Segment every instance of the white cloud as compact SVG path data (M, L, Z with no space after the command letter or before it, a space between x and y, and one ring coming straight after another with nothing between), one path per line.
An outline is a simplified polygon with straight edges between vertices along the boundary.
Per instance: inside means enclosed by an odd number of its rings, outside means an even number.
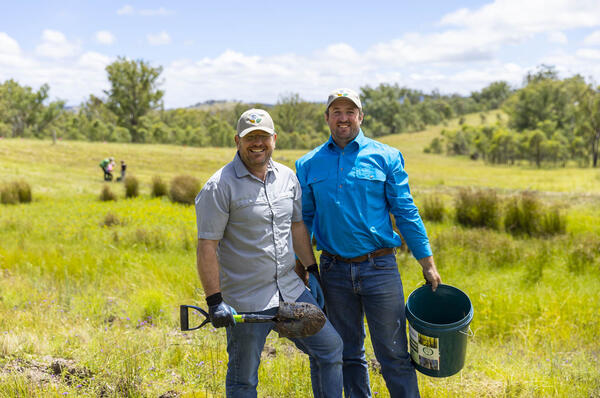
M568 43L568 39L566 35L562 32L558 31L548 32L547 37L549 42L557 44L566 44Z
M580 49L576 51L576 56L587 59L596 60L600 60L600 50L594 49Z
M126 5L117 10L117 14L120 15L132 15L134 12L134 8L130 5Z
M43 31L42 38L42 43L37 46L35 50L36 54L43 57L53 58L56 59L70 57L76 55L79 51L80 44L69 42L63 33L55 30L47 29Z
M99 31L95 33L95 38L98 43L108 45L112 44L115 40L115 36L109 31L103 30L104 31Z
M0 54L5 55L19 55L21 51L18 42L11 37L7 34L3 32L0 32Z
M480 29L485 26L487 30L495 30L499 29L516 31L520 34L559 30L581 27L591 27L600 24L600 2L587 0L497 0L474 11L464 8L443 17L441 21L441 25L450 25Z
M161 45L165 45L171 43L171 38L169 34L165 31L161 31L160 33L154 34L148 34L147 37L149 44L156 46Z
M133 6L129 5L126 5L117 10L117 15L132 15L137 14L143 16L165 16L174 14L174 11L167 9L163 7L160 7L156 9L147 9L135 10Z
M584 43L587 45L600 45L600 30L596 30L598 31L595 31L589 35L584 39Z

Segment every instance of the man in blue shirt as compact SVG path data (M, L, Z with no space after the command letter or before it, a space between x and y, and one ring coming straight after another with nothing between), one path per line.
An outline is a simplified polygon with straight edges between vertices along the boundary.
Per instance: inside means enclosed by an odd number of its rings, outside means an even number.
M419 397L416 374L407 350L406 325L403 288L395 258L395 247L401 246L401 238L393 229L390 213L394 215L397 227L415 257L422 267L425 279L436 289L441 280L435 265L426 231L410 192L402 155L398 150L366 137L360 127L363 117L362 106L358 94L350 89L337 89L329 95L325 117L331 132L329 140L296 161L297 174L302 190L303 220L316 239L318 250L322 250L320 261L320 273L329 319L343 339L343 368L344 392L346 397L371 397L368 370L364 346L365 332L363 319L366 315L374 351L391 397Z

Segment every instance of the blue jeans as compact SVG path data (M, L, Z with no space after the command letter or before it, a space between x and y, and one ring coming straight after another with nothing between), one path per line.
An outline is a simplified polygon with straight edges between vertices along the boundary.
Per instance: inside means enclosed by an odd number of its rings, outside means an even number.
M229 357L226 381L226 396L234 398L257 397L256 388L258 384L258 369L260 362L260 357L268 334L274 327L273 323L243 323L227 328L227 349ZM309 355L313 393L314 397L323 398L327 397L340 398L342 394L342 340L328 320L322 329L314 335L304 338L295 338L291 339L300 350ZM318 305L309 291L305 290L296 301ZM277 309L273 308L259 313L272 315L276 314Z
M343 355L343 376L345 397L371 397L368 368L364 347L365 331L363 318L366 316L375 355L381 366L381 372L391 397L419 397L416 373L408 353L403 288L394 254L372 258L360 263L349 263L338 261L329 256L322 254L319 262L328 317L342 338L344 344Z

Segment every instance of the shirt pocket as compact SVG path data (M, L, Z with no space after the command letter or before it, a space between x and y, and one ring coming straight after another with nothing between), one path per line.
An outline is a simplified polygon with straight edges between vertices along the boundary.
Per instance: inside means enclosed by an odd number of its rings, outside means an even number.
M373 167L363 167L356 169L355 174L357 179L361 180L365 180L377 182L385 182L386 178L385 173L381 170L377 168Z

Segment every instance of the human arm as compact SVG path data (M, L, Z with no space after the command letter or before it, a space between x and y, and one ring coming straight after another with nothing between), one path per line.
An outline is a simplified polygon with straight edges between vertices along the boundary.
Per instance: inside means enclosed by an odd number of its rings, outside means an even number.
M219 271L219 267L216 253L219 241L218 240L198 239L197 254L197 271L205 293L207 297L215 293L220 292Z
M298 275L308 287L309 275L306 268L312 265L316 265L316 260L314 256L307 229L303 221L292 222L291 231L294 250L299 261L297 261L295 270Z
M197 250L197 269L206 297L206 301L209 307L209 318L214 327L235 326L233 315L237 312L223 301L220 289L219 274L219 267L216 252L219 241L217 240L199 239Z
M434 291L437 289L438 285L442 283L442 281L434 262L433 256L429 256L417 260L421 266L423 271L423 275L428 283L432 284L432 290Z

